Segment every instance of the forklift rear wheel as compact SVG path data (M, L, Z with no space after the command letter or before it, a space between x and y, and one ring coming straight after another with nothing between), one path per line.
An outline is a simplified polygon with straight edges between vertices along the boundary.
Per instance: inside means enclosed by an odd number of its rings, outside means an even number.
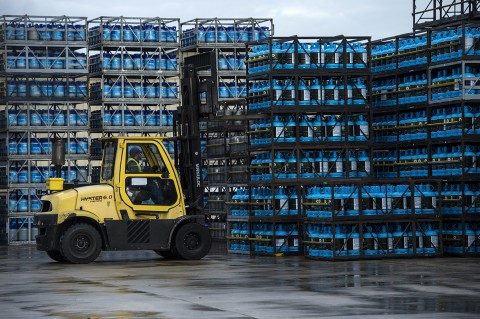
M59 262L64 262L66 261L64 257L62 255L60 251L56 250L52 250L50 251L46 251L47 255L53 260Z
M199 224L195 223L188 223L183 225L182 225L176 234L175 241L175 249L177 253L178 257L188 260L197 260L203 258L209 251L211 247L211 239L210 234L207 228Z
M98 256L100 254L102 241L99 232L94 227L88 224L81 223L75 224L69 227L63 234L60 241L60 252L67 262L78 264L89 263L95 260Z

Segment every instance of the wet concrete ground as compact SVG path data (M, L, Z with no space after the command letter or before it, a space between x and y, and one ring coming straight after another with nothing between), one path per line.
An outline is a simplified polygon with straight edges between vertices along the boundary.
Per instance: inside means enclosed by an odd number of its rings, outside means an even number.
M309 260L302 257L255 257L232 255L210 255L200 261L166 261L152 252L102 252L96 262L86 265L61 264L51 261L44 253L36 251L33 246L0 246L0 318L206 318L210 319L259 318L480 318L480 258L448 258L359 261L333 263Z

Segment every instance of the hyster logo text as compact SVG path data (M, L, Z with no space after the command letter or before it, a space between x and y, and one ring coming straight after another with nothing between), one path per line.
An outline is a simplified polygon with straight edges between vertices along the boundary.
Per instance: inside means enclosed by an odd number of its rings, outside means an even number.
M90 202L97 201L102 201L103 196L89 196L87 197L83 197L82 196L81 201L92 201Z

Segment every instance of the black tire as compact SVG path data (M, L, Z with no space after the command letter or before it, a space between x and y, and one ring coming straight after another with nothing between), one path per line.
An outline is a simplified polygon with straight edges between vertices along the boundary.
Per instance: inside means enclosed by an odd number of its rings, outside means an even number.
M212 240L208 229L205 227L197 223L189 223L182 225L175 235L175 250L180 258L188 260L198 260L202 258L210 251L211 245Z
M174 260L179 259L179 258L176 252L175 252L173 248L172 250L168 250L164 251L160 250L154 250L155 254L156 253L165 259L172 260Z
M60 252L61 251L55 250L51 250L53 251L46 251L47 255L53 260L59 262L66 262L65 258L64 258Z
M79 224L75 224L69 227L62 235L60 241L60 252L67 262L78 264L84 264L92 262L97 258L101 251L102 241L99 233L92 225L81 223Z

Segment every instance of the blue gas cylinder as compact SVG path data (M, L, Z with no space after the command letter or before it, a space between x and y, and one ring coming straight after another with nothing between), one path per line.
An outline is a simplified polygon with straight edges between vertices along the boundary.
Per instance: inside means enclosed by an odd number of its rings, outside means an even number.
M125 110L124 113L124 126L134 126L135 124L135 119L133 111L127 110Z
M102 68L105 70L110 70L111 68L111 64L112 54L104 52L102 56Z
M12 80L8 80L7 83L7 96L10 97L16 97L17 95L17 86L16 81Z
M393 233L393 240L394 244L393 251L394 254L408 254L411 240L409 236L409 232L405 229L403 224L396 224L396 229Z
M286 163L287 161L282 152L277 152L273 160L273 168L274 178L287 178L287 167Z
M158 30L151 25L145 25L143 29L144 32L145 42L156 42L160 39L159 38Z
M41 183L42 181L42 174L38 167L32 167L34 166L30 167L30 182L33 183Z
M300 134L300 141L303 142L309 142L314 141L314 135L313 124L309 117L307 115L303 115L301 120L299 124Z
M136 110L134 113L134 121L136 126L143 126L144 124L144 120L143 111L141 110Z
M335 254L338 256L346 256L348 251L347 238L347 236L345 226L336 226L335 229L334 237L335 237L334 243L335 247Z
M312 83L311 84L309 90L310 99L310 103L313 105L320 105L323 103L324 95L323 97L324 94L320 80L320 79L317 78L310 82Z
M41 138L40 140L41 146L41 150L42 154L51 154L52 152L52 144L48 138Z
M16 194L15 193L11 193L9 196L8 207L8 211L11 212L15 212L19 209L17 207L18 203L18 198Z
M314 166L315 161L311 154L311 152L305 152L305 155L301 157L300 163L301 174L300 178L314 178L315 176L315 172L314 174L315 168L315 164Z
M15 53L11 52L7 52L7 63L6 68L9 69L14 69L16 68ZM29 67L32 68L30 65L29 63ZM33 58L32 58L30 59L35 59Z
M77 138L76 151L77 154L88 154L88 139L86 138Z
M146 110L145 113L145 125L148 126L155 126L157 122L156 118L155 117L155 112L152 110Z
M123 41L126 42L133 42L134 38L133 26L126 24L122 26L122 31Z
M328 105L335 105L339 104L339 93L338 88L335 84L332 79L329 79L327 83L324 87L324 94L325 104Z
M120 83L115 83L112 85L111 92L111 97L114 98L121 98L122 96L122 84Z
M51 32L51 37L52 41L64 41L64 37L65 33L64 31L65 27L64 25L57 24L59 25L54 25Z
M113 54L110 59L110 69L115 70L121 70L122 66L122 61L120 53L116 53L118 54Z
M38 155L42 153L41 146L41 141L38 139L32 137L30 141L30 154L33 155Z
M18 169L15 167L10 167L9 170L8 178L8 182L9 184L13 184L18 183Z
M355 133L354 131L355 136L355 140L360 141L364 141L368 140L369 134L369 124L367 120L365 119L364 115L361 114L356 117L355 126Z
M16 60L16 64L15 64L17 69L25 69L27 65L27 63L26 56L24 52L18 54Z
M68 154L77 154L77 141L72 138L67 144L66 146L68 151Z
M22 80L18 81L17 82L17 96L20 97L27 97L27 82Z
M146 70L155 70L156 65L155 64L155 60L153 55L145 54L142 56L143 60L143 68Z
M133 70L134 68L134 61L132 55L128 54L124 54L123 57L123 69L126 70Z
M55 81L53 84L53 96L58 98L62 98L65 97L65 83L61 81Z
M28 212L29 209L28 200L25 196L23 196L18 200L17 209L18 207L18 212ZM19 240L22 240L20 239L26 240L25 238L21 238L19 235ZM25 225L24 227L26 227Z
M8 138L8 154L11 155L16 155L18 154L18 150L17 139L15 138Z
M143 42L144 40L144 35L142 27L137 25L138 26L133 26L133 42Z
M439 252L440 251L439 242L439 233L438 229L435 229L433 224L429 223L430 224L427 224L423 233L423 253L426 254L435 254Z
M297 49L298 53L298 68L303 69L307 69L311 68L311 57L310 59L311 53L311 44L309 43L298 43Z
M28 65L29 69L39 69L40 67L40 60L43 59L43 54L39 52L40 53L36 53L28 58ZM8 54L7 57L7 68L9 63L8 60Z
M76 82L77 92L77 99L83 99L87 97L87 85L86 81L78 81Z
M121 27L120 25L116 25L112 27L111 26L110 39L112 41L121 41Z
M126 82L124 83L123 94L124 98L133 98L134 96L134 89L130 82Z
M386 225L382 225L378 233L378 254L390 254L393 250L393 234L389 232Z
M62 110L58 110L52 115L53 119L53 126L65 126L66 124L65 113L66 112Z
M122 112L119 110L114 110L111 116L111 122L112 126L122 126L123 122L122 116Z
M166 69L169 70L177 70L178 66L177 58L175 54L168 54L167 56L166 65Z
M27 168L22 168L17 170L18 174L17 172L18 183L22 183L23 184L28 183L29 179L28 172Z
M41 89L39 83L35 82L31 82L33 83L30 83L30 88L29 92L30 97L36 98L37 97L41 97Z
M339 61L340 54L344 54L338 50L337 49L337 45L334 43L325 43L324 46L323 50L325 54L325 67L328 68L340 68Z
M297 158L295 152L293 152L289 154L287 158L287 178L296 178L298 177L297 166Z
M41 200L36 198L32 198L31 200L30 207L30 211L35 212L40 212L42 209L42 204ZM33 228L33 225L32 226Z
M28 121L27 112L22 110L20 111L18 111L16 119L17 123L17 126L26 126L28 125Z
M26 35L25 26L24 24L19 24L15 25L14 33L15 35L15 40L24 40L26 39Z
M275 203L274 207L275 211L275 215L288 215L289 208L288 207L288 197L285 193L285 189L281 188L275 190Z

